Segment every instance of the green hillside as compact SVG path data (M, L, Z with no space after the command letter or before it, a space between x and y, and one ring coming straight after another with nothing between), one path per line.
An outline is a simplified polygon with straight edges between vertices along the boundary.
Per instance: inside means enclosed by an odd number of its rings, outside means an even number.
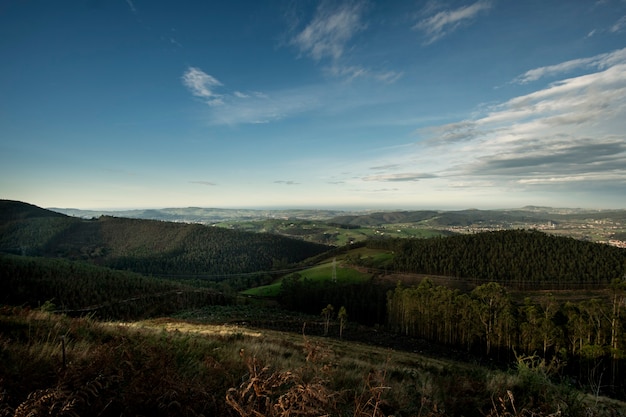
M132 272L118 271L82 262L48 258L10 255L0 255L0 305L19 305L33 308L45 305L46 309L75 315L92 314L103 318L126 319L168 314L184 309L208 305L223 304L228 301L225 296L213 290L196 288L176 282L144 276Z
M329 250L328 246L280 236L231 230L200 225L135 219L118 218L105 216L90 220L73 218L18 202L2 201L0 252L63 258L74 260L83 260L109 267L145 273L173 275L198 275L209 276L266 271L298 262Z
M347 267L343 267L339 262L335 266L335 279L333 283L338 285L342 285L360 283L364 283L368 281L372 274L360 272L355 269ZM332 281L333 273L333 262L325 262L300 271L296 274L307 280L320 283ZM259 297L276 297L281 295L282 287L282 280L278 280L270 284L252 288L242 292L243 295L247 295Z
M44 252L46 244L57 235L80 221L58 213L53 212L28 204L16 201L0 200L0 251L25 255L38 255Z

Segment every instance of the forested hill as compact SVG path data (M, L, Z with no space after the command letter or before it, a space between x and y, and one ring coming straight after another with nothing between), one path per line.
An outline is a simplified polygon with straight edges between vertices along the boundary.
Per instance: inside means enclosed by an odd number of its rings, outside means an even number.
M328 250L327 246L274 235L236 231L191 224L109 217L89 220L78 219L58 214L23 203L5 200L0 202L0 251L24 255L33 255L85 260L101 265L144 273L182 275L189 274L212 275L267 271L278 265L286 265L300 261Z
M8 222L23 219L47 217L63 218L68 216L62 214L41 208L37 206L22 202L7 200L0 200L0 225L3 225Z
M626 250L602 244L582 241L571 238L553 236L538 231L520 230L487 232L470 235L458 235L442 238L420 239L401 239L368 242L374 246L384 246L395 251L391 268L399 271L425 274L442 275L476 279L482 281L492 281L524 288L531 288L535 286L546 286L554 288L606 285L614 279L623 277L626 273Z

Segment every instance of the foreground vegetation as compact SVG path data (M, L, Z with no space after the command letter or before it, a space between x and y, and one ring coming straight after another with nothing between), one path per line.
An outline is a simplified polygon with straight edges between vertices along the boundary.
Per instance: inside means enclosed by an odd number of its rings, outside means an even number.
M161 319L127 324L98 322L86 317L73 319L36 310L2 307L0 314L0 415L12 416L41 415L75 416L80 415L118 416L124 415L179 416L285 416L308 415L359 416L449 416L556 415L589 416L619 415L624 411L620 403L603 398L586 396L566 385L552 383L546 364L532 357L521 357L516 371L504 372L471 365L325 338L301 335L220 325L198 324L172 319Z

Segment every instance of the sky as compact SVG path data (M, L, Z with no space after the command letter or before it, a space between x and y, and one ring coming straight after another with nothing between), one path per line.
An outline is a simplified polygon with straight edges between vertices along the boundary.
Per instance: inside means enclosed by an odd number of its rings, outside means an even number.
M265 1L135 0L4 0L0 2L0 198L23 201L43 207L102 209L185 207L258 208L411 209L515 208L528 205L592 208L626 208L626 0L477 0L347 1L269 0Z

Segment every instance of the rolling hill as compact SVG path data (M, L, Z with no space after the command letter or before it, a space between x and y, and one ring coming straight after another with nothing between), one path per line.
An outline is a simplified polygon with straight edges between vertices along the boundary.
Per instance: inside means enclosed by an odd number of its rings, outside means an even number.
M0 203L0 252L88 261L98 265L144 273L178 275L221 275L265 271L299 262L328 250L328 246L276 235L244 232L192 224L103 216L97 219L83 219L67 216L20 202L3 200Z

